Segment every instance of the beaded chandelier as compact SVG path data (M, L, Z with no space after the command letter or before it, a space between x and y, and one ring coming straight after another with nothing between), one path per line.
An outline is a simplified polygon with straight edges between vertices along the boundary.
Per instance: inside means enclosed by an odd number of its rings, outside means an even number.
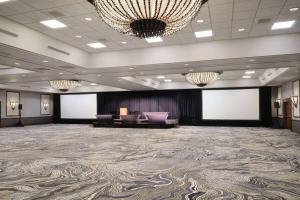
M55 89L57 89L63 92L65 92L71 89L77 88L77 87L81 86L80 81L76 80L52 80L50 81L49 82L50 86Z
M121 33L135 36L141 38L149 38L161 36L170 35L186 27L197 14L201 8L208 0L87 0L94 5L99 15L103 20L107 24Z
M194 72L196 73L191 73L185 74L186 80L190 83L194 85L196 85L200 87L203 87L212 82L217 80L220 74L219 72Z

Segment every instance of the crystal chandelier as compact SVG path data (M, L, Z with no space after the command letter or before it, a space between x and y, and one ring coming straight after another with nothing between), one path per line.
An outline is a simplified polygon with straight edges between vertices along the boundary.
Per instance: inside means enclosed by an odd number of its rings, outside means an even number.
M196 72L194 73L189 73L185 74L186 80L190 83L194 85L196 85L200 87L203 87L212 82L217 80L220 74L219 72Z
M168 35L172 34L186 27L197 14L201 8L208 0L87 0L95 6L98 13L104 22L121 33L132 35L142 38L149 38Z
M71 89L73 89L77 87L81 86L80 81L76 80L52 80L50 81L49 82L50 86L55 89L57 89L61 91L65 92Z

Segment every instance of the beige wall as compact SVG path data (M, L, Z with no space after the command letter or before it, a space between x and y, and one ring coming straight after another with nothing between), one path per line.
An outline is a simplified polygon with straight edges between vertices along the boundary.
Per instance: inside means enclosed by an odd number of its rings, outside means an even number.
M50 115L41 115L40 112L40 97L41 93L29 92L22 92L21 90L20 95L20 102L23 106L22 115L22 117L48 117L53 115L53 97L54 96L50 95ZM6 90L2 90L0 88L1 113L1 118L13 118L11 117L7 117L6 114ZM15 91L18 92L20 91Z

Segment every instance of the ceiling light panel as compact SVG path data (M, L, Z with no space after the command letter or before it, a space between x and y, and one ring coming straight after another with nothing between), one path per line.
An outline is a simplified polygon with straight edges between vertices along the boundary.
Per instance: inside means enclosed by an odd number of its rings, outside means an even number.
M201 31L195 32L195 34L196 38L211 37L213 36L213 34L212 30L207 30L205 31Z
M57 20L44 20L46 21L41 21L40 23L50 28L55 29L64 28L68 26L66 25L61 22Z
M290 21L287 21L275 22L272 27L271 29L273 30L282 29L286 29L290 28L294 25L296 21L294 20Z
M96 49L103 48L104 48L107 46L99 42L96 43L92 43L86 44L89 46Z
M154 37L150 38L145 38L145 40L149 43L154 43L163 42L163 39L160 37Z

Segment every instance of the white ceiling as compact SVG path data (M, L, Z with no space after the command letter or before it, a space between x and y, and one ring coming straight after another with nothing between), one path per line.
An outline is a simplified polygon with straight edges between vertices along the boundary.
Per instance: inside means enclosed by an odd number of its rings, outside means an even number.
M16 0L5 3L0 3L0 15L72 46L90 53L97 53L121 50L125 51L131 49L148 48L160 46L183 45L193 43L209 42L215 40L226 40L282 34L296 33L300 32L300 11L290 12L289 9L293 7L300 7L300 0L211 0L205 5L196 18L187 28L169 37L165 37L163 43L149 44L143 40L120 34L106 25L98 18L93 6L84 0ZM15 89L54 92L48 85L48 80L59 79L82 79L84 87L76 91L90 91L137 90L158 89L139 82L137 79L149 79L160 82L160 88L172 89L188 87L182 84L185 80L181 74L193 71L224 71L216 86L259 86L258 78L269 68L276 68L289 67L290 69L284 74L272 81L269 85L278 85L288 80L294 80L300 78L300 53L269 56L253 57L254 62L250 62L248 58L239 58L195 61L191 62L177 62L161 64L111 67L86 68L65 62L61 60L35 53L11 46L0 44L0 88L11 88ZM282 20L297 20L296 24L290 29L271 31L272 22ZM55 18L69 26L66 28L53 30L41 25L40 21ZM193 32L212 29L214 34L213 38L196 39ZM85 44L101 40L108 47L103 49L92 49ZM250 81L241 79L246 70L256 70ZM165 75L167 79L171 79L173 83L165 83L155 77L159 75ZM53 17L49 12L57 11L61 13L63 17ZM270 19L270 23L258 24L259 19ZM84 17L91 17L93 21L85 21ZM197 19L203 19L204 23L197 23ZM89 83L97 83L99 86L90 86ZM244 28L245 32L239 32L238 28ZM130 77L133 79L125 79L121 77ZM79 34L83 38L75 38ZM121 44L124 40L128 44ZM224 84L226 81L231 84Z
M149 44L144 40L120 34L102 22L98 16L93 6L85 0L18 0L0 4L0 15L8 18L73 46L89 52L97 52L145 48L154 46L175 45L215 40L222 40L263 36L268 35L294 33L300 31L300 23L296 23L293 28L286 30L281 30L271 31L272 22L286 20L300 20L300 12L290 12L289 9L293 7L300 7L300 0L211 0L203 7L198 15L192 23L183 30L174 35L164 38L164 43ZM69 27L55 30L50 29L40 24L40 20L59 19ZM194 35L195 31L209 30L213 29L214 37L208 38L196 39ZM85 44L101 40L108 47L103 49L92 49ZM58 17L52 16L49 12L59 11L64 16ZM270 19L270 23L258 24L259 19ZM92 18L92 21L85 21L86 16ZM205 21L202 23L197 23L198 18ZM244 28L245 32L239 32L238 28ZM83 38L76 38L75 35L81 35ZM128 44L121 44L124 40Z

